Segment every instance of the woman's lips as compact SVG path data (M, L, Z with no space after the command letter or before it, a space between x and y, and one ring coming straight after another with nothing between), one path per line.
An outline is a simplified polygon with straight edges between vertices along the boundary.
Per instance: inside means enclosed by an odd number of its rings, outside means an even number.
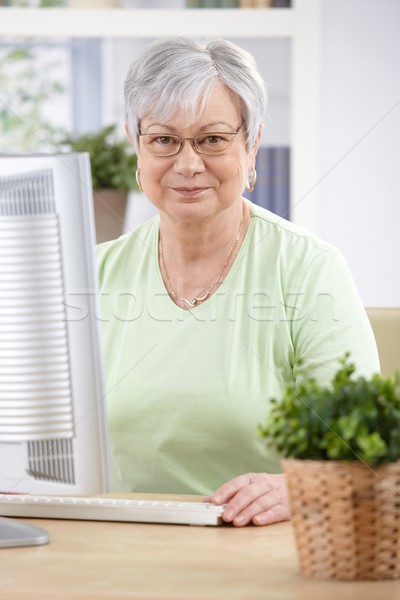
M191 187L193 188L185 187L180 187L178 188L173 188L174 191L183 196L188 197L195 197L200 195L205 192L210 188L206 187Z

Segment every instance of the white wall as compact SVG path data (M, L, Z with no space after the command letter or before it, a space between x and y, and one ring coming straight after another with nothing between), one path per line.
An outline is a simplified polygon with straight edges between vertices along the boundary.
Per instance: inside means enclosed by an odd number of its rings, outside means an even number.
M340 248L348 261L365 306L400 306L400 157L400 0L321 0L321 82L320 171L323 181L319 184L320 220L320 235Z

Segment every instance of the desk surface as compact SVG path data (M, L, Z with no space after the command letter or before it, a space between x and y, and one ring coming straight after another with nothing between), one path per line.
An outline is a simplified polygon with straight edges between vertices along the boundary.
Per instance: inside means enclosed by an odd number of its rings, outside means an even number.
M265 527L205 527L28 519L26 520L46 528L51 535L51 544L44 546L0 550L0 597L5 600L102 600L106 599L177 600L287 600L353 600L358 597L373 600L394 600L400 598L400 581L366 582L338 582L309 580L300 576L291 525L287 522ZM167 496L173 500L182 497Z

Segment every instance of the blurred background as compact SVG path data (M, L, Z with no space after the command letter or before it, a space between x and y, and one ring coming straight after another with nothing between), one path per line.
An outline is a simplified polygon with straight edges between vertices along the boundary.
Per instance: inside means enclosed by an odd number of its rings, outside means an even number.
M148 45L159 36L182 35L199 39L217 36L229 38L254 54L267 85L269 99L261 148L257 160L258 184L249 199L311 230L338 247L346 257L365 306L400 306L400 281L397 264L400 258L400 179L398 166L400 157L400 81L398 61L400 54L400 2L396 0L162 0L145 1L133 0L0 0L0 153L52 152L68 148L91 151L95 193L102 208L108 201L105 190L115 188L120 194L120 200L110 199L113 217L98 213L98 242L127 232L156 213L153 207L135 188L135 159L124 139L123 82L130 63Z

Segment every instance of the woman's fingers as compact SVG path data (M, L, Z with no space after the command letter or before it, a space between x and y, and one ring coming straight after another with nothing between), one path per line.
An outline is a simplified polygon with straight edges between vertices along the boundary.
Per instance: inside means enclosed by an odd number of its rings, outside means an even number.
M220 505L221 504L226 504L230 500L242 489L247 485L251 484L253 480L258 474L244 474L246 475L241 475L231 480L224 484L219 488L209 497L204 499L204 501L212 502L212 503Z
M251 484L240 490L227 506L223 515L223 519L228 522L233 522L234 525L241 526L246 525L252 521L256 516L266 513L280 502L280 497L271 488L268 481L264 486L262 482Z
M268 481L264 486L262 481L255 481L246 485L237 492L227 505L223 515L224 520L229 522L234 520L236 524L245 525L257 514L267 511L272 506L276 503Z
M236 526L243 526L252 522L256 525L265 525L290 518L285 476L281 475L259 473L255 474L251 473L236 478L223 485L211 496L207 500L216 504L227 504L222 518L227 522L231 522Z
M252 520L253 524L259 526L267 525L283 521L290 519L290 513L287 507L281 504L277 504L269 509L267 512L261 513L255 516Z

